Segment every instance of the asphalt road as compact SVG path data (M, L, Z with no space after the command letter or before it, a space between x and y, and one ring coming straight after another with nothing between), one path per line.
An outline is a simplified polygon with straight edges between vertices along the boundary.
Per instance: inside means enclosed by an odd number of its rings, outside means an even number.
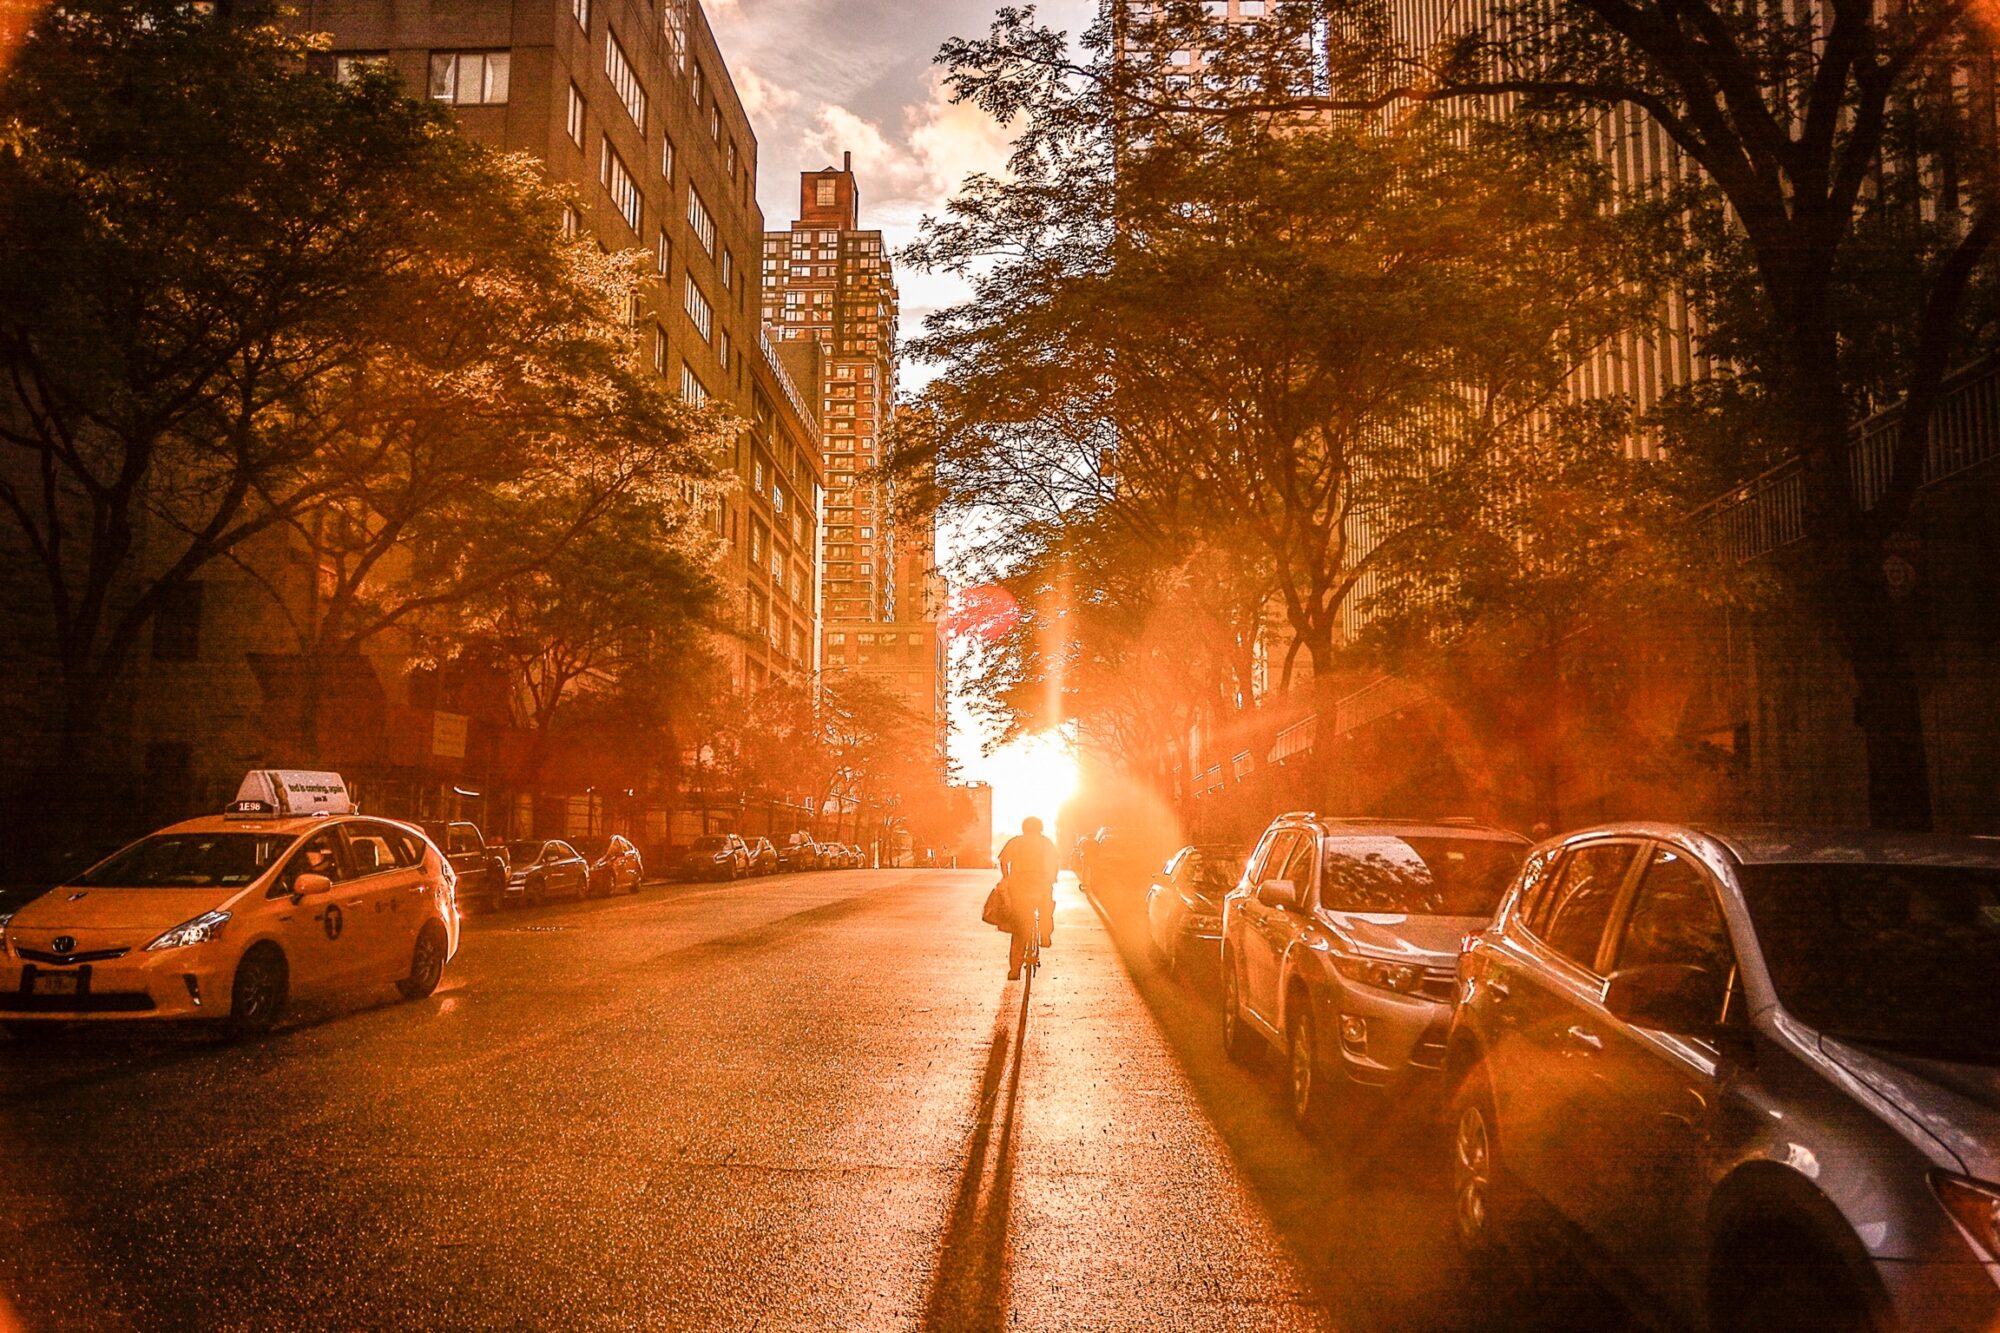
M312 1328L991 1329L1377 1329L1493 1327L1494 1307L1455 1267L1436 1146L1388 1117L1354 1140L1307 1141L1285 1117L1275 1069L1243 1071L1221 1058L1211 997L1153 972L1130 932L1064 881L1055 944L1032 987L1005 981L1005 939L976 920L988 873L858 870L646 892L641 897L476 918L439 994L411 1005L384 994L342 1010L302 1014L268 1039L235 1047L199 1035L85 1035L51 1051L0 1040L0 1330ZM1579 1278L1531 1322L1613 1327L1618 1319Z

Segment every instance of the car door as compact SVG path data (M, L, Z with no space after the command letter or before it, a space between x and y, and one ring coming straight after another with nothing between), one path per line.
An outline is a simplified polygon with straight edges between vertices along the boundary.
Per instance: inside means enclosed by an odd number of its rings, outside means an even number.
M1489 1037L1501 1152L1524 1182L1566 1215L1582 1206L1580 1177L1605 1168L1573 1153L1572 1120L1584 1083L1598 1072L1589 1062L1601 1052L1602 1037L1594 1025L1604 984L1598 963L1614 911L1639 859L1640 839L1608 839L1571 847L1557 867L1551 884L1531 904L1513 938L1521 952L1516 966L1503 962L1487 986L1502 1013Z
M548 867L546 892L556 896L582 895L587 891L588 875L588 864L571 844L559 840L548 843L544 850L544 858Z
M1587 1062L1595 1076L1579 1084L1575 1149L1600 1165L1579 1182L1579 1223L1658 1295L1686 1290L1703 1255L1704 1220L1712 1156L1727 1149L1734 1108L1728 1087L1738 1068L1713 1039L1669 1033L1622 1021L1601 1009L1584 1020L1603 1043ZM1610 953L1610 971L1655 966L1697 969L1711 983L1715 1021L1727 1019L1737 966L1715 885L1694 856L1667 844L1653 845Z
M1244 910L1246 928L1243 941L1243 1006L1274 1034L1279 1020L1279 997L1277 993L1281 960L1292 933L1291 908L1264 901L1259 892L1264 884L1289 879L1302 902L1309 891L1312 836L1304 831L1286 830L1273 845ZM1303 865L1306 869L1302 879L1293 879Z
M346 905L353 878L344 843L336 826L309 835L287 861L266 895L273 900L293 900L278 906L274 930L286 956L291 994L297 996L326 991L344 984L358 970L353 943L347 932L351 912ZM296 896L299 877L308 873L324 875L332 885L327 893L302 897Z
M400 829L375 821L355 821L342 825L356 873L355 892L361 902L359 931L356 942L361 968L373 977L396 977L406 974L428 889L416 843Z

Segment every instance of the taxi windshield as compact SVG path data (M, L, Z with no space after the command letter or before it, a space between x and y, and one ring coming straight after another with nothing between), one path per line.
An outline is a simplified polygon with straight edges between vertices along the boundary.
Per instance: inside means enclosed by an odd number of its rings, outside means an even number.
M511 841L507 846L509 860L515 864L531 864L540 859L546 845L543 841Z
M229 832L156 834L129 846L69 882L73 886L93 888L238 888L252 883L272 867L295 840L295 836L233 831Z
M1328 839L1326 846L1321 898L1324 907L1336 911L1417 915L1490 917L1524 859L1524 847L1511 842L1463 837L1420 837L1366 836Z

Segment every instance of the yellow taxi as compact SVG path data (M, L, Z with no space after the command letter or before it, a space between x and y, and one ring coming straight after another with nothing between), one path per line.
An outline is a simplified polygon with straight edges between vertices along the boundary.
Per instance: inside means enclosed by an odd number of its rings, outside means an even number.
M262 1033L277 1022L291 999L393 983L410 999L433 993L460 940L453 871L436 847L413 825L357 814L339 774L262 769L249 774L224 815L184 821L151 834L0 919L0 1023L13 1036L30 1039L60 1031L66 1023L168 1019L220 1021L235 1036Z

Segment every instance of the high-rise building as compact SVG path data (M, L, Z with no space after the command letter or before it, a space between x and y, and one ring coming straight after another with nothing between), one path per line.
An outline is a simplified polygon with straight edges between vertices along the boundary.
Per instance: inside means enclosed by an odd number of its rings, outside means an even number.
M946 672L939 624L944 594L935 567L935 524L927 518L897 517L890 489L877 473L896 402L898 298L892 263L880 232L859 227L859 194L849 153L840 166L802 173L799 216L788 231L766 232L763 244L764 317L782 349L813 343L824 356L820 410L829 481L824 553L825 671L851 671L880 679L934 725L942 748L946 711Z
M819 521L825 476L816 411L819 385L794 383L793 372L764 339L757 263L763 223L755 195L757 141L698 0L569 0L565 3L391 4L381 0L301 0L298 27L332 35L332 72L341 78L364 66L387 66L410 88L453 107L463 133L483 143L536 156L552 177L576 186L582 205L569 224L611 250L643 249L652 256L657 279L641 299L652 365L688 399L717 401L747 424L728 461L743 485L716 500L710 519L726 542L725 581L739 599L739 632L722 645L738 688L754 688L775 677L806 679L815 668L819 639Z

